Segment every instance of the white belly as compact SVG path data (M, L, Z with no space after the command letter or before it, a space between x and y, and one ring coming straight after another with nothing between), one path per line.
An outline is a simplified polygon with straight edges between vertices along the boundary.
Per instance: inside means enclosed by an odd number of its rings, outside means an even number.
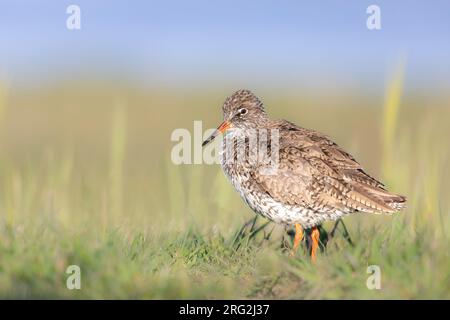
M241 197L244 201L252 210L261 215L276 223L290 225L298 223L304 228L310 228L319 224L326 220L336 220L343 214L339 212L332 213L328 212L324 213L315 211L304 207L285 204L274 199L266 193L251 191L248 179L245 175L231 175L224 169L225 174L229 179L234 187L239 193Z
M311 209L296 205L291 205L280 202L274 199L267 193L257 191L258 187L252 184L249 172L253 168L246 168L244 163L239 164L238 168L233 165L227 164L225 160L223 149L220 154L222 167L225 174L244 201L252 210L276 223L290 225L298 223L304 228L309 228L317 225L326 220L336 220L345 213L339 211L331 212L318 212Z

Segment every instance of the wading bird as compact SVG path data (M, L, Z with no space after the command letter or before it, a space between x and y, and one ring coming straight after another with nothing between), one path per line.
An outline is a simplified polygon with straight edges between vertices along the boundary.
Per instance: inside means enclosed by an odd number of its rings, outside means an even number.
M379 214L389 214L404 209L406 202L406 197L388 192L382 183L367 174L354 158L326 136L316 131L303 128L285 120L273 120L269 118L261 101L250 90L239 90L225 100L222 108L224 121L202 145L205 146L221 133L226 133L223 142L221 156L221 165L225 174L246 203L252 210L276 223L295 226L295 235L292 251L294 255L303 237L304 229L310 229L312 242L311 249L311 259L315 262L318 248L319 236L318 225L327 220L335 220L347 214L359 212ZM253 149L262 147L270 153L277 147L276 170L268 170L267 162L253 161L249 155L258 153ZM258 139L257 143L252 143L252 135L261 130L277 132L278 140Z

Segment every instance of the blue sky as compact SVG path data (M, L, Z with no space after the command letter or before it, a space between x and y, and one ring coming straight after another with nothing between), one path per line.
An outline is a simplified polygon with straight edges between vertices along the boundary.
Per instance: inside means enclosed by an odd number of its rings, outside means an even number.
M185 83L217 81L254 81L270 83L323 82L380 82L401 56L406 56L408 77L416 84L425 86L435 83L450 84L450 1L441 0L427 1L375 1L353 0L303 1L267 1L263 0L241 1L230 0L226 1L105 1L80 0L66 1L24 1L0 0L0 76L12 82L34 82L59 76L70 77L78 73L102 75L118 75L135 80ZM66 9L71 3L81 7L81 31L66 30ZM376 3L381 9L381 30L369 31L366 27L366 7Z

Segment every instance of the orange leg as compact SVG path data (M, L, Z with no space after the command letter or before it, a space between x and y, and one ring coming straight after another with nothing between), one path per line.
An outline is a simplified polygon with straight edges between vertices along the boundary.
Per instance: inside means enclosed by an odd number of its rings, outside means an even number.
M312 262L314 262L316 261L316 257L319 241L320 235L319 231L317 227L313 227L312 230L311 235L312 243L311 254L311 258Z
M291 256L295 256L296 253L298 249L300 243L303 238L304 233L302 228L300 224L296 222L295 227L295 234L293 247L291 252Z

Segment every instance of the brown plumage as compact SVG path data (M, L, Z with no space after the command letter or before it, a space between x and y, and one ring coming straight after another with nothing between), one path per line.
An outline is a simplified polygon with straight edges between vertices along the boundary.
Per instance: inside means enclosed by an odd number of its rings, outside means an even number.
M357 212L376 213L393 213L405 207L406 198L389 192L382 183L366 173L358 162L348 153L327 137L319 132L303 128L285 120L272 120L267 116L263 104L254 94L247 90L239 90L227 99L223 106L224 122L209 139L205 140L204 145L211 141L219 132L227 132L223 145L222 166L225 173L244 200L254 211L278 223L287 224L295 224L297 233L294 248L298 247L299 232L303 235L302 228L312 228L312 236L313 242L312 257L314 260L317 248L318 232L316 226L326 220L334 220L346 214ZM268 164L251 161L243 155L249 155L253 149L264 146L269 151L276 146L270 141L259 141L252 146L249 138L255 130L262 131L277 130L279 138L276 145L278 147L277 169L275 174L266 174ZM247 151L239 155L240 147Z
M280 162L277 175L259 175L255 170L253 176L267 193L279 201L293 205L301 205L321 211L325 209L330 211L338 210L348 213L358 211L372 213L394 213L405 206L405 197L388 192L382 183L367 174L362 167L353 157L324 135L315 131L302 128L284 120L270 122L269 128L275 128L280 130Z

